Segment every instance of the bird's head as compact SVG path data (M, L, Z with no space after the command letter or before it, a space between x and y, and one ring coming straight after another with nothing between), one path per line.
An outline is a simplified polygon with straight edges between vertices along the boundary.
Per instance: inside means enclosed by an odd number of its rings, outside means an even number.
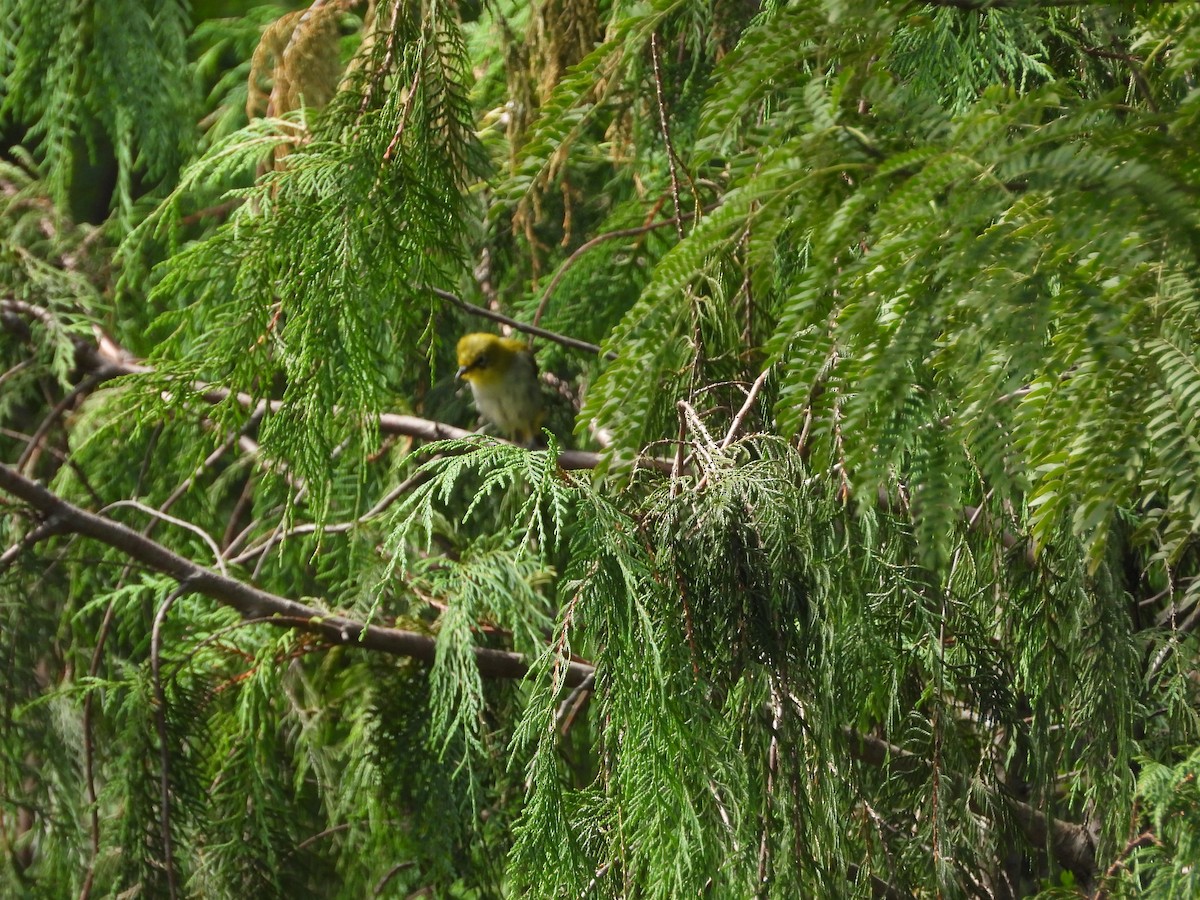
M457 345L458 377L479 386L486 386L497 382L505 376L518 354L527 352L524 344L519 341L487 333L472 333L462 336Z

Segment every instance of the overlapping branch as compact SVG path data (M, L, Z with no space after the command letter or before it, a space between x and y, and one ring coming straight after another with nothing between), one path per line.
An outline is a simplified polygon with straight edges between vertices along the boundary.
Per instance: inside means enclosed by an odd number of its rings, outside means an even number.
M0 489L29 505L43 516L42 538L69 533L91 538L118 550L135 561L176 580L185 590L206 596L238 611L247 618L264 619L275 625L311 633L332 644L357 646L432 663L436 654L436 640L431 636L405 630L367 624L283 597L199 565L121 523L87 511L63 499L36 482L21 475L8 466L0 465ZM527 674L529 665L521 654L478 646L473 652L483 677L521 679ZM566 663L565 685L576 686L593 672L593 666L573 661Z
M41 518L25 537L0 557L0 568L37 543L59 534L74 534L96 540L123 553L133 561L177 580L181 591L198 593L236 610L247 619L313 634L330 644L352 646L432 663L436 655L436 638L427 634L365 623L259 589L248 582L205 567L178 554L149 537L103 515L89 512L63 499L14 469L0 464L0 489L35 509ZM1085 880L1095 875L1095 842L1085 826L1057 820L1018 799L998 795L1018 828L1034 846L1048 846L1059 863ZM154 372L96 331L93 340L73 334L77 367L89 386L116 377ZM845 736L848 753L867 764L903 772L918 772L929 765L928 761L881 739L848 729ZM473 435L468 430L413 416L384 413L377 418L380 432L432 441L460 439ZM520 680L529 673L529 661L519 653L477 646L473 651L482 677ZM6 327L19 327L21 321L36 321L48 327L58 327L52 312L18 301L0 298L0 314ZM563 673L564 686L576 689L562 706L569 713L595 677L595 667L581 661L566 661ZM584 469L596 466L599 454L564 450L557 459L564 469ZM766 378L766 373L753 385L721 446L728 447ZM244 393L233 398L248 410L276 412L283 406L279 401L261 401ZM228 389L198 384L189 386L213 404L232 397ZM979 510L966 510L972 528L980 518ZM1011 548L1018 540L1005 534L1005 545Z
M406 630L366 624L276 595L188 560L155 541L118 522L81 509L6 466L0 465L0 489L24 502L44 516L39 537L70 533L98 540L150 568L175 579L183 590L195 592L235 609L245 617L317 635L330 644L355 646L432 663L436 653L435 637ZM1085 826L1054 819L1016 798L1004 798L1016 824L1034 846L1049 844L1059 863L1084 878L1095 871L1095 844ZM917 756L883 740L847 728L847 746L853 756L874 766L888 766L911 772L928 763ZM522 679L529 671L529 663L520 653L477 647L473 651L481 675L491 678ZM566 687L581 687L595 677L594 666L574 660L564 663L563 680Z
M79 335L72 335L77 368L97 384L121 376L153 373L153 369L139 361L101 333L97 331L95 341L90 341ZM474 436L474 432L433 420L402 414L384 413L379 415L377 423L380 433L412 437L428 441L455 440ZM56 326L54 314L44 308L12 299L0 299L0 323L11 328L22 327L24 320L35 320L48 327ZM558 466L568 470L594 469L600 462L600 454L579 450L561 450L557 458ZM228 389L202 384L193 384L192 389L214 404L226 400L232 395ZM234 399L249 410L259 409L260 404L266 411L277 412L283 407L281 401L263 402L244 393L237 393ZM586 349L595 347L584 342L576 342ZM447 295L457 303L466 303L451 295ZM646 464L657 466L656 462L652 460ZM540 329L536 333L549 334Z
M1008 809L1014 822L1033 847L1049 847L1056 861L1084 882L1090 882L1096 873L1096 842L1091 832L1083 825L1053 818L1035 807L1014 797L998 797ZM929 761L885 740L847 727L844 734L851 756L874 767L888 766L893 772L904 773L920 772L930 767Z

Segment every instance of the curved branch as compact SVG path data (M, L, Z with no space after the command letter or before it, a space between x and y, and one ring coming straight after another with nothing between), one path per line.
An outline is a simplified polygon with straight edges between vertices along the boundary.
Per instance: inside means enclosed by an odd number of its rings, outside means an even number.
M436 640L429 635L393 628L366 624L276 595L199 565L134 530L119 523L81 509L10 468L0 464L0 490L18 498L55 523L56 529L96 539L154 570L174 578L181 586L232 608L247 617L268 619L270 623L315 634L333 644L355 646L432 663L436 654ZM489 648L475 648L473 652L483 677L520 679L526 676L530 666L522 654ZM595 670L592 665L568 660L564 679L567 686L577 686Z
M112 508L125 507L133 508L158 520L167 522L187 530L196 535L207 544L214 554L214 560L221 575L228 577L228 572L220 549L210 535L202 529L195 525L135 500L121 500L109 504L99 512L103 513Z
M240 612L244 617L261 619L270 624L314 633L332 644L356 646L432 663L436 654L436 640L431 636L399 629L366 624L302 604L200 566L126 526L77 507L8 467L0 464L0 490L18 498L43 515L48 523L44 533L74 533L97 540L122 552L143 565L176 579L182 588L209 597ZM1017 825L1034 846L1048 844L1058 862L1088 881L1095 875L1095 842L1086 826L1053 819L1034 807L1013 797L1001 796ZM850 755L874 766L889 766L894 772L919 772L929 762L889 742L848 728L844 731ZM529 672L529 664L521 654L488 648L473 648L476 661L483 677L521 679ZM564 662L563 682L566 687L579 687L594 677L595 666L570 659Z
M541 319L552 293L568 270L585 254L594 247L611 240L639 236L664 227L677 226L683 221L687 221L696 217L697 213L684 213L681 219L673 218L649 222L645 224L616 230L600 234L583 243L570 254L559 267L544 290L533 318L535 327ZM709 212L716 209L719 204L711 204L703 208L702 212ZM607 358L615 358L614 354L609 354Z

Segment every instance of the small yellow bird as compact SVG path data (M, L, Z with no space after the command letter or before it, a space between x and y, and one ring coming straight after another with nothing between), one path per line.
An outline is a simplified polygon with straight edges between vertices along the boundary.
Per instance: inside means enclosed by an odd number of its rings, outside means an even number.
M472 333L462 336L457 345L458 377L469 382L478 412L518 444L532 445L544 418L544 413L536 363L526 346L520 341L487 333Z

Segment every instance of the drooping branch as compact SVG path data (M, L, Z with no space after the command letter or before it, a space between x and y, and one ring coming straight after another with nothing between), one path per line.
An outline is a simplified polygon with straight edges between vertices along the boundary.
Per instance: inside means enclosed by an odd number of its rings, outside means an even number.
M175 579L183 590L199 593L236 610L246 617L314 634L333 644L356 646L432 663L437 651L434 637L410 631L366 624L276 595L199 565L125 525L81 509L6 466L0 465L0 489L27 504L44 517L38 531L40 539L57 534L76 534L97 540L122 552L138 563ZM1049 844L1058 862L1084 880L1095 874L1095 842L1085 826L1054 819L1028 804L1014 798L1001 797L1019 828L1034 846ZM873 766L888 766L896 772L916 772L929 764L922 758L884 740L847 728L844 735L851 755ZM521 679L528 673L529 663L521 654L488 648L474 648L474 655L483 677ZM567 661L562 680L566 687L584 686L595 674L594 666L578 661Z
M1094 837L1085 826L1053 818L1031 805L1013 797L1002 795L997 798L1007 806L1013 820L1032 846L1049 846L1057 862L1085 882L1090 882L1096 875L1096 847ZM851 756L875 767L888 766L891 771L899 773L914 773L930 767L928 761L887 741L846 727L844 733Z
M200 594L232 608L248 618L264 618L278 626L312 633L333 644L361 647L432 663L436 653L436 640L429 635L398 629L366 624L283 597L199 565L121 523L83 510L8 467L0 464L0 489L29 505L43 516L46 524L43 534L76 534L102 542L147 567L175 579L185 590ZM528 672L529 664L522 654L489 648L475 648L474 652L481 675L492 678L522 679ZM593 666L574 661L566 662L565 685L576 686L594 671Z

